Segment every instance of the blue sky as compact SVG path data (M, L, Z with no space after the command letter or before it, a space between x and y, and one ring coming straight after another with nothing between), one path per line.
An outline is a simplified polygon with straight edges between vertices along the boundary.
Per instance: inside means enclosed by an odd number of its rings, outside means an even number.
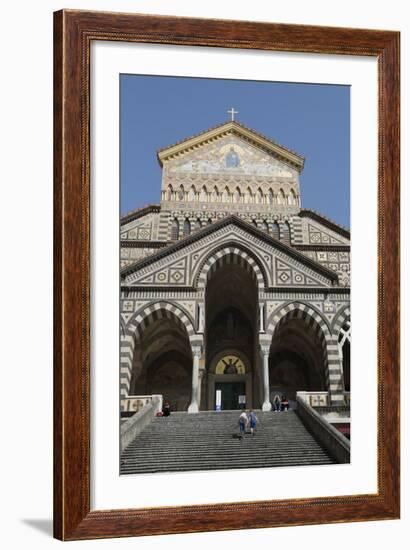
M160 203L161 170L156 157L157 150L230 120L227 110L233 106L238 112L236 120L305 157L305 167L301 176L302 207L314 209L344 226L350 227L350 88L346 86L306 84L134 75L120 75L120 158L121 214L151 203Z

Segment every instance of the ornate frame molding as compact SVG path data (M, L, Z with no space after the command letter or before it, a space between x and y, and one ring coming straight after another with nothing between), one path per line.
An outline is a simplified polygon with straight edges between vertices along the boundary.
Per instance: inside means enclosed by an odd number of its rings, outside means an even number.
M400 506L399 401L399 225L399 59L400 37L399 32L250 22L63 10L54 14L54 221L54 404L54 536L60 539L69 540L233 529L372 520L399 518ZM90 223L89 193L90 189L89 121L90 113L89 79L90 71L90 45L93 40L153 43L347 55L371 56L377 58L379 95L378 244L378 493L341 496L157 508L117 510L91 510L90 505ZM387 399L390 407L381 407Z

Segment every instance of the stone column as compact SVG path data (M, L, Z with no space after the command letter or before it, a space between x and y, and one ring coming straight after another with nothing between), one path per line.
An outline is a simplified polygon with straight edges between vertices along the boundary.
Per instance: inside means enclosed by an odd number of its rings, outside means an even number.
M340 356L338 343L336 337L326 339L327 367L328 365L327 374L327 383L331 406L344 405L343 382L343 372L342 361Z
M192 346L193 361L192 380L192 391L191 402L188 408L188 413L199 413L199 382L200 384L199 375L199 361L202 353L201 346Z
M265 329L264 326L264 305L265 304L261 303L259 305L259 332L262 333L263 333Z
M266 345L261 345L262 365L263 390L263 394L264 398L262 406L262 411L270 411L271 409L270 397L269 378L269 358L270 346Z
M198 331L199 333L203 333L204 331L204 304L199 304L198 307Z

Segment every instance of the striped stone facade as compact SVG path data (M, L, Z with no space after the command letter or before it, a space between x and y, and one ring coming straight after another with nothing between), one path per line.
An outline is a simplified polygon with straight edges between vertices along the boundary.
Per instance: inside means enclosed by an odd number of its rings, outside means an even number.
M325 387L332 405L342 404L346 397L340 341L350 337L350 232L316 212L302 209L300 203L299 178L304 160L294 153L235 123L216 128L166 149L158 153L163 172L161 204L148 206L127 214L121 221L121 398L130 396L131 381L137 378L143 361L140 343L149 327L158 321L169 320L187 336L192 354L192 396L189 412L199 411L201 401L201 385L206 377L207 339L206 320L208 316L206 296L209 282L220 270L230 266L249 274L256 287L256 346L259 351L251 360L260 382L253 406L269 407L269 359L272 342L280 330L291 320L302 323L319 347ZM233 167L222 164L228 154L237 156Z

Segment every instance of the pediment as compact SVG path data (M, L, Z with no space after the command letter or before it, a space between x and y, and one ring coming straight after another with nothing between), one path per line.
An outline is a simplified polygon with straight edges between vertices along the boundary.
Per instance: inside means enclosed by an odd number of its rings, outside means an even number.
M264 278L264 286L269 287L305 287L332 286L337 279L337 275L299 252L270 237L242 220L232 217L205 228L195 234L186 238L122 270L123 285L139 287L195 287L200 272L205 262L214 254L220 257L228 247L245 253L255 260Z
M290 179L295 178L298 170L270 153L245 140L236 134L229 134L221 137L193 150L187 150L176 158L168 160L166 171L169 180L174 176L179 180L184 176L198 175L212 177L216 175L229 178L234 177L249 176Z
M239 170L244 169L251 159L255 162L255 170L267 169L265 164L271 164L271 169L275 168L276 172L280 166L283 172L289 172L291 168L299 173L304 167L304 158L287 148L243 125L233 121L218 126L163 149L158 152L158 159L161 165L174 170L188 170L197 169L211 171L224 169ZM227 166L226 159L232 146L238 157L233 156L231 163ZM281 161L282 165L272 162L275 159ZM239 156L239 163L236 161Z

